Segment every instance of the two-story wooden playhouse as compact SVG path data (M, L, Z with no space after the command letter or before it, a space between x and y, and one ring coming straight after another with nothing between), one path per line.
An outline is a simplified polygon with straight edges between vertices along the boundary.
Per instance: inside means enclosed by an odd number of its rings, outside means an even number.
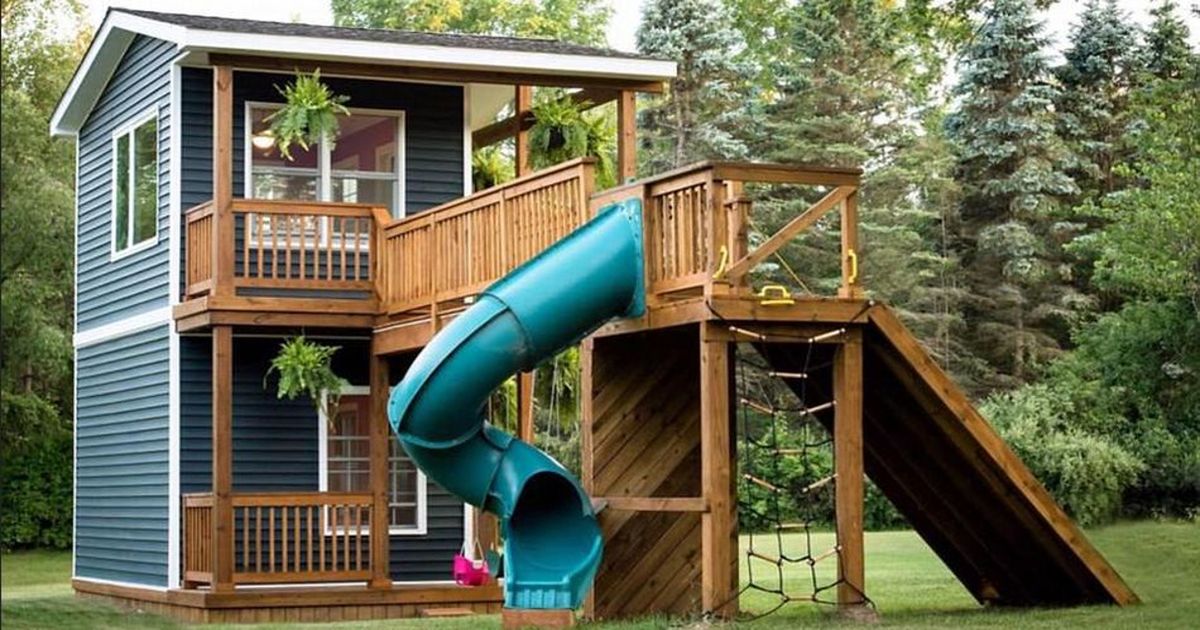
M472 537L474 513L415 470L380 422L369 423L372 331L390 312L398 317L432 303L430 292L380 293L385 270L378 254L386 242L396 256L391 263L415 273L438 262L439 243L417 240L424 211L471 194L471 150L516 134L515 119L494 125L498 113L515 101L527 112L531 85L585 88L577 97L598 104L619 100L630 123L633 90L660 90L675 63L550 41L351 29L114 10L106 18L53 118L53 134L74 136L78 146L76 506L74 574L76 589L191 610L194 618L225 618L211 610L233 608L232 618L254 618L251 605L337 604L334 614L357 615L356 606L372 606L369 615L410 615L429 607L498 608L498 588L458 588L450 580L451 559ZM319 68L333 90L351 98L338 143L298 152L290 162L261 140L266 118L283 100L277 91L297 69ZM283 337L300 332L339 346L336 369L353 384L333 422L321 421L308 401L279 401L263 384L267 364ZM577 187L579 163L553 174L581 212L590 191ZM510 256L527 256L564 228L537 214L539 235ZM323 589L268 590L265 585L358 584L334 599ZM438 284L456 290L469 283L445 276ZM211 560L213 553L237 554L233 563ZM232 510L234 530L220 526Z
M736 410L747 404L734 391L736 348L762 355L776 376L806 379L805 398L833 435L837 545L807 559L837 562L837 602L853 608L866 602L862 525L864 473L872 478L978 601L1020 605L1137 601L1134 595L888 308L865 299L858 272L857 169L706 162L633 182L635 92L661 90L675 63L549 41L350 29L115 10L107 16L52 120L53 133L76 137L78 151L76 464L74 580L75 591L202 621L359 619L415 615L432 607L499 611L499 587L458 587L450 581L452 556L495 540L495 521L475 514L416 470L388 433L385 398L419 350L491 283L565 236L610 202L637 198L643 210L646 314L607 325L582 342L582 482L601 511L604 554L586 612L599 619L653 613L734 615L738 593ZM618 107L618 189L594 191L594 163L580 159L532 174L527 167L530 85L580 88L570 98ZM292 72L317 68L334 90L351 98L337 147L317 146L282 161L263 131ZM339 346L335 368L355 385L332 419L320 418L308 402L279 401L262 385L268 362L282 338L301 332ZM749 272L827 214L836 219L842 277L837 296L756 295ZM756 184L816 187L815 203L752 249L748 243ZM471 191L471 150L515 135L518 178L494 189ZM523 387L521 438L531 438L529 387ZM777 565L784 560L757 552L743 560ZM495 120L511 102L513 115Z

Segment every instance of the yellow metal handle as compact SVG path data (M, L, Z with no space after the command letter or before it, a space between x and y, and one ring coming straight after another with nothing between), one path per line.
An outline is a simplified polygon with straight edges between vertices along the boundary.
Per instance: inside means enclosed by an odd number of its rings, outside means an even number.
M719 254L719 264L713 274L713 279L721 279L728 269L729 263L729 252L726 246L722 244Z
M846 283L852 285L856 283L858 276L858 258L855 250L851 249L846 253L850 263L850 271Z
M759 290L758 295L760 299L760 304L768 306L785 305L790 305L796 303L787 288L781 285L765 285Z

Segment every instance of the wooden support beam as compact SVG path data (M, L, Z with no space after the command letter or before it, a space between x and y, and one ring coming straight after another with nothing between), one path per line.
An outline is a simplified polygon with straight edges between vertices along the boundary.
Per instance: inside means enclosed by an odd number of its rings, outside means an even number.
M857 188L846 197L841 209L841 243L842 265L842 284L839 290L839 297L857 299L863 297L863 291L861 287L861 262L859 258L857 199Z
M213 551L212 568L213 582L212 587L215 592L231 592L234 588L233 578L234 546L234 518L232 502L232 483L233 441L232 437L233 367L233 329L229 326L215 326L212 331L212 436L212 484L213 496L212 547Z
M665 83L661 81L547 74L532 72L502 72L495 70L475 70L351 62L317 61L277 56L211 53L208 61L214 65L228 65L243 70L262 70L290 74L297 71L310 72L319 68L324 77L333 76L456 83L517 84L570 88L599 88L654 93L663 93Z
M375 342L373 338L369 369L370 399L369 433L370 441L370 484L372 499L370 526L370 549L371 571L370 587L376 589L391 589L390 563L388 490L389 476L388 472L391 435L386 409L390 388L388 359L375 352Z
M534 372L523 372L517 375L518 417L518 437L522 440L532 444L535 436L533 396L534 384Z
M617 101L618 136L617 141L617 183L624 183L636 178L636 93L625 90L620 92Z
M233 171L233 67L226 65L216 65L213 70L213 137L212 186L214 206L215 233L212 242L213 286L210 294L216 296L233 295L234 236L233 195L232 183Z
M731 282L736 283L751 270L781 248L786 243L800 233L813 225L828 212L848 198L854 191L853 187L839 186L789 222L753 251L734 262L727 271L726 276ZM843 241L846 236L843 230Z
M472 141L475 149L485 147L514 136L518 119L515 115L492 123L477 130L472 133ZM567 96L572 102L578 105L583 105L586 110L617 100L622 91L603 88L585 88L572 93ZM531 128L535 121L531 113L519 119L520 129L525 130Z
M719 618L732 618L737 612L737 604L736 515L734 468L735 456L733 433L734 416L731 402L731 345L723 339L714 340L715 323L705 322L700 327L701 459L701 489L709 509L702 514L701 525L701 602L703 611Z
M865 605L865 582L863 540L864 465L863 452L863 362L862 331L859 327L847 330L845 342L836 350L834 361L834 398L836 402L833 432L836 482L835 489L836 526L840 548L839 559L839 572L841 580L837 590L838 606L844 608L857 607Z
M516 85L515 90L515 114L512 120L512 133L516 136L515 159L515 175L519 177L529 174L532 170L530 162L530 152L527 128L523 128L520 122L531 116L532 98L532 87L528 85Z

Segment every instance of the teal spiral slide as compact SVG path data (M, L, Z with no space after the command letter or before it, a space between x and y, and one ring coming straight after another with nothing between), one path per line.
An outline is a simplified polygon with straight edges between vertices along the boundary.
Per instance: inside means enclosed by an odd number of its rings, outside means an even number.
M547 454L485 422L484 408L488 396L515 372L526 371L580 340L611 318L641 315L645 307L642 213L640 200L632 199L605 207L595 218L489 287L473 304L436 335L420 353L401 382L392 391L387 410L393 431L413 462L433 480L468 503L499 516L504 543L505 606L513 608L572 609L579 607L591 586L601 558L603 543L592 505L577 479Z

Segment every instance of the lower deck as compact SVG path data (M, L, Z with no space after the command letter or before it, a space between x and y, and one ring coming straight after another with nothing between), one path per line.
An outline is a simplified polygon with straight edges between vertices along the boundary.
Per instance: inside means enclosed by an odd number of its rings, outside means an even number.
M503 599L500 587L494 584L480 587L465 587L447 583L411 584L396 583L389 588L372 588L361 585L310 585L285 587L239 588L226 594L196 589L175 589L161 590L114 585L77 579L72 582L77 595L193 623L292 623L350 621L500 613Z

